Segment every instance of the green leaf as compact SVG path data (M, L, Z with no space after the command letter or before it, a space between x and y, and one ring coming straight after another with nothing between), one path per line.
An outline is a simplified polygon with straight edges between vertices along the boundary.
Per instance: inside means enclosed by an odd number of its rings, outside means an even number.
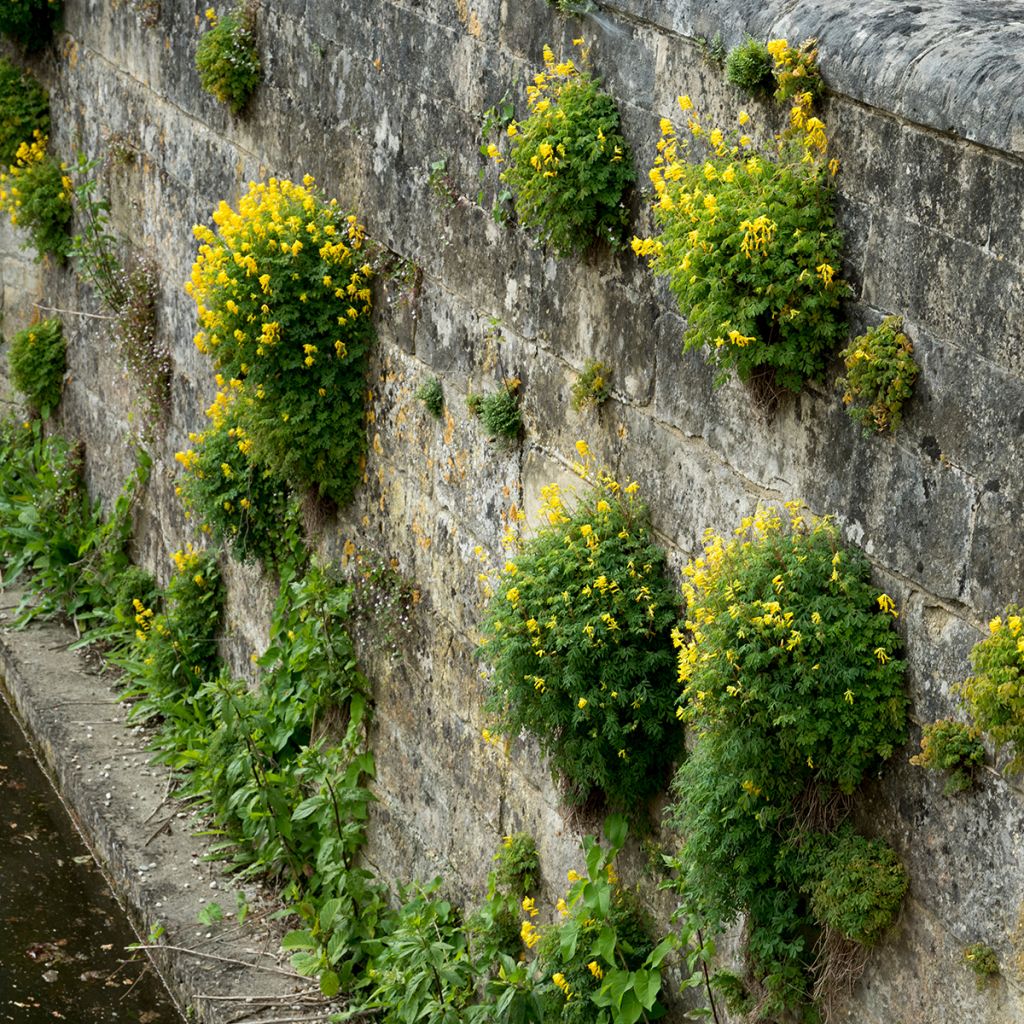
M334 997L338 993L340 986L340 979L337 973L332 970L328 970L321 973L319 980L319 985L321 993L324 997L329 999Z
M603 958L609 964L615 964L616 931L613 926L606 924L602 929L593 947L594 954Z
M604 824L604 834L612 849L608 856L609 861L624 845L628 834L628 819L622 814L617 813L608 817Z
M285 934L281 942L281 950L306 949L316 949L318 944L311 931L307 930L294 930Z

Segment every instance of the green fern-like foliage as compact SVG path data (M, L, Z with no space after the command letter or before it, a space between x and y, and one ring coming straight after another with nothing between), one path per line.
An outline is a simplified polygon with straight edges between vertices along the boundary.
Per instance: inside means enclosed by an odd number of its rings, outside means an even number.
M574 504L566 506L557 487L546 488L540 527L499 575L482 627L484 641L479 653L493 668L488 706L500 731L512 739L524 731L537 739L570 803L579 804L601 794L609 804L640 815L646 798L662 787L668 766L680 749L682 735L675 722L676 683L669 634L677 613L676 592L668 578L664 552L653 544L646 510L636 496L636 484L622 490L612 478L602 475Z
M480 419L487 436L502 443L509 445L519 438L523 428L523 422L518 400L518 381L513 381L498 390L481 398L478 405Z
M61 397L66 364L66 349L61 320L51 317L13 335L9 353L9 361L12 383L22 393L33 410L45 417L57 407Z
M255 7L247 4L220 18L211 9L206 12L210 26L199 42L196 54L196 64L202 87L228 106L235 115L240 114L262 78L262 67L256 43Z
M749 36L744 42L730 50L726 58L726 77L730 83L754 95L766 95L774 88L773 59L765 44Z
M32 75L24 73L10 61L0 57L0 165L6 167L15 162L17 151L22 142L31 142L36 131L48 135L50 123L48 94Z

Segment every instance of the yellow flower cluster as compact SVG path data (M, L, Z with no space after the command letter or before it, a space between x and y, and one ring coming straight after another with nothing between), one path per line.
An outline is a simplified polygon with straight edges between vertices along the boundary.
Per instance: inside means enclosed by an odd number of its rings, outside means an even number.
M185 548L174 552L170 556L175 566L176 571L180 574L187 574L192 572L200 563L202 559L202 554L193 548L192 544L188 543Z
M0 211L7 212L12 224L16 226L21 223L21 212L26 198L23 181L47 160L48 136L35 129L32 139L21 142L15 154L15 162L0 177ZM67 164L60 163L60 185L51 198L58 206L67 206L69 218L73 184L67 173Z
M572 999L573 993L567 981L561 972L557 972L552 975L552 981L557 988L562 992L567 1002Z
M683 568L683 591L688 609L684 627L689 637L677 628L672 631L673 644L679 652L678 679L684 687L683 696L700 709L704 694L689 687L690 680L699 666L722 657L738 671L735 652L728 650L721 653L706 649L703 627L716 623L716 612L702 601L720 586L723 570L733 562L738 552L750 548L754 542L783 532L783 519L775 507L759 505L754 515L743 518L733 537L727 541L710 530L704 534L704 556L695 558ZM748 625L751 635L769 636L775 645L787 651L794 651L804 641L801 632L793 628L794 613L783 608L780 601L755 599L742 606L737 602L728 605L727 614L735 621L745 614L746 622L738 633L742 638ZM799 500L785 503L790 529L798 533L808 530ZM773 579L773 588L780 596L785 589L785 578L780 574ZM724 594L731 602L740 583L734 581L725 585ZM730 696L741 696L741 685L726 687ZM830 521L826 518L812 520L810 531Z
M259 297L275 298L275 280L285 287L292 281L290 273L280 271L281 258L297 260L309 246L305 261L318 258L323 270L317 274L321 293L312 297L305 291L303 301L334 299L345 304L336 317L339 326L370 312L372 268L366 263L354 269L352 260L364 244L365 230L354 216L342 216L335 199L324 205L312 190L315 181L308 174L301 185L271 177L267 183L251 182L236 211L223 201L213 215L216 231L199 224L192 230L201 244L186 290L196 301L201 328L194 341L201 352L212 352L230 340L237 344L242 362L250 362L281 340L281 325L271 314L271 305ZM336 350L345 346L339 337L332 342ZM338 282L333 276L338 268L343 272Z

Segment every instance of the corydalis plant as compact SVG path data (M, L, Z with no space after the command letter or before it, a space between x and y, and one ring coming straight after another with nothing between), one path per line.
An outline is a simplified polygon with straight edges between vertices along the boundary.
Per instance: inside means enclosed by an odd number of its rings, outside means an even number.
M537 230L540 241L560 256L582 255L597 238L618 245L629 216L623 201L624 191L635 179L629 148L621 133L618 112L613 99L599 89L599 83L570 58L557 62L549 46L543 47L544 68L527 88L528 117L507 127L511 144L502 178L514 192L516 215L523 225ZM503 160L498 145L486 146L487 155L499 163ZM586 58L582 39L576 40L583 62Z
M677 613L675 591L667 576L664 554L652 541L646 510L634 482L623 488L610 475L595 469L588 447L581 440L577 447L584 461L579 467L587 488L572 502L554 485L544 488L539 527L497 575L482 627L481 657L492 665L489 707L499 731L512 739L524 730L536 738L573 805L598 795L615 806L641 816L644 800L662 785L666 768L681 746L681 733L675 725L676 682L669 634Z
M44 417L54 410L60 401L64 381L66 348L61 321L55 317L38 322L15 334L11 341L9 359L12 381L17 389L25 396L31 408Z
M837 382L844 391L842 398L850 416L859 422L867 432L895 431L901 422L903 405L911 396L920 369L913 357L913 346L902 331L902 317L890 316L858 338L841 353L846 369L846 376Z
M297 490L314 490L340 505L350 498L362 477L362 459L365 448L364 409L367 353L374 332L370 318L372 269L363 252L365 233L357 218L338 209L336 200L324 201L308 175L301 184L273 178L264 183L252 182L234 209L223 202L213 215L214 227L196 226L199 250L187 288L197 304L200 329L194 341L226 379L245 381L236 417L251 443L254 460Z
M256 12L254 3L245 3L227 15L218 16L213 8L207 8L205 15L209 27L199 41L196 54L196 64L202 87L230 108L233 114L240 114L262 78L262 67L256 43Z
M662 118L658 154L649 175L655 191L653 213L658 233L633 240L633 251L647 258L656 275L665 276L687 322L684 347L704 349L721 385L734 370L742 380L768 375L780 387L799 392L805 381L818 375L845 331L839 308L849 289L839 276L841 237L834 221L832 180L839 162L828 159L825 125L813 112L813 90L792 93L788 127L776 137L775 146L759 151L748 133L749 115L741 110L735 127L727 131L701 122L688 95L679 98L680 111L687 117L686 127L679 131L669 118ZM790 52L783 40L768 45L777 63Z

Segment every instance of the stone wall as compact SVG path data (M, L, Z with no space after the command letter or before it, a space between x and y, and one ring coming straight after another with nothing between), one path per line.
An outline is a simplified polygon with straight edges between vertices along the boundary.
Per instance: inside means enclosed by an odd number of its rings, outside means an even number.
M378 284L380 342L373 369L367 484L321 541L324 554L339 558L345 540L393 559L423 594L396 658L384 644L365 652L377 695L378 806L370 855L383 871L400 879L440 872L462 892L480 891L497 837L523 826L538 836L551 894L574 862L578 840L531 742L518 742L507 755L480 742L482 683L472 652L480 609L473 548L498 553L502 514L512 503L534 508L542 484L565 477L574 441L583 436L612 472L642 482L660 539L677 567L698 550L703 529L729 530L761 500L803 499L816 514L831 513L874 563L877 583L899 600L916 723L952 712L951 685L967 673L967 654L986 620L1020 595L1024 539L1017 523L1024 483L1024 341L1021 324L1024 253L1024 100L1021 96L1021 4L957 3L939 11L881 0L820 4L802 0L618 0L581 19L562 19L540 0L278 0L258 13L266 80L240 121L200 90L193 63L202 5L164 0L156 26L146 27L129 3L68 0L64 34L34 68L52 90L57 148L108 157L103 174L119 228L160 262L160 328L174 359L173 404L166 424L149 446L157 461L140 522L138 557L163 574L188 531L173 494L174 457L212 396L211 372L193 346L194 308L182 291L195 251L190 229L252 177L313 175L366 221L370 234L416 268L407 281ZM903 315L923 371L903 426L894 437L863 439L828 379L766 413L736 382L714 391L702 355L680 353L683 324L671 299L630 253L557 263L477 205L480 113L508 92L518 99L546 41L563 50L580 34L593 44L593 66L617 99L641 175L652 159L658 121L684 92L721 120L749 101L724 84L721 70L705 59L699 37L738 43L746 30L758 37L819 35L831 142L842 163L840 201L854 329L892 313ZM949 800L934 779L905 765L909 747L863 803L864 825L896 845L911 872L911 891L901 923L875 954L848 1012L849 1021L913 1024L959 1019L995 1024L1024 1018L1024 992L1009 967L1016 953L1010 939L1024 895L1024 791L992 771L977 794ZM62 413L68 429L87 439L89 484L108 500L129 469L139 401L110 352L102 321L68 315L70 376ZM97 303L59 267L36 273L11 257L10 231L0 245L5 331L18 329L28 296L65 309L95 311ZM502 376L521 376L526 441L507 453L487 441L462 396L497 386ZM231 569L229 650L239 665L262 643L271 594L252 571ZM569 409L569 387L588 356L611 364L613 397L596 415ZM1002 979L978 993L959 957L965 944L990 942L1007 968ZM440 425L412 397L420 381L435 374L443 380L448 412ZM448 201L428 186L428 166L442 158L459 199Z

